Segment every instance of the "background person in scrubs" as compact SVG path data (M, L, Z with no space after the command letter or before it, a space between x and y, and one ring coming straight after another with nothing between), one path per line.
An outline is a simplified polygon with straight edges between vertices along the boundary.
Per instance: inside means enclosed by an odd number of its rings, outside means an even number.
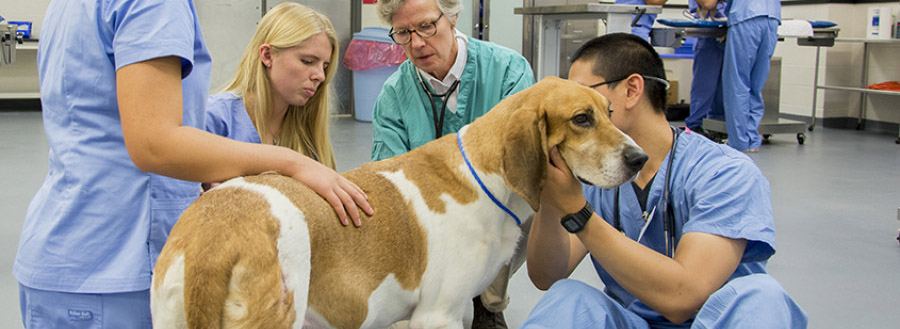
M651 29L658 14L644 14L637 23L641 26L633 26L631 33L640 37L649 42ZM661 6L665 4L668 0L616 0L614 4L624 4L647 5L654 5Z
M386 81L374 107L372 160L376 161L405 153L442 135L454 133L485 113L506 97L533 85L534 76L529 64L520 54L501 46L467 37L454 28L462 5L459 0L384 0L377 3L377 9L381 19L392 26L392 39L402 45L408 59ZM480 298L475 298L475 316L473 328L507 328L501 312L508 306L507 287L509 278L524 260L524 252L519 252L499 274L497 278Z
M701 126L704 118L725 120L721 75L725 46L724 40L710 37L698 37L693 47L694 57L693 64L693 75L690 93L690 114L685 120L685 126L696 132L705 133ZM689 0L689 10L694 13L695 18L702 20L717 20L726 19L724 15L725 3L719 2L713 11L698 6L696 0Z
M632 138L647 154L649 159L634 181L612 190L583 185L573 176L555 146L551 148L547 177L539 211L534 217L528 245L528 274L539 289L548 289L521 328L806 328L807 317L773 278L766 273L765 262L775 251L775 237L768 181L748 157L724 145L716 144L696 133L671 127L662 112L666 93L657 78L665 78L662 61L651 46L635 36L621 33L606 35L587 42L575 54L569 74L570 79L595 89L611 101L611 122ZM606 288L602 291L578 281L566 279L588 253ZM595 211L580 231L571 235L560 223L560 219L585 207L587 200ZM667 256L664 207L674 220L676 246L672 257ZM661 201L667 178L670 192L668 205ZM648 214L649 225L643 236L639 238L645 223L642 214ZM616 207L620 216L620 225L615 225ZM617 208L614 192L620 192Z
M764 104L762 96L762 89L768 77L770 62L778 39L777 28L781 19L781 4L779 0L732 0L727 2L725 12L728 19L728 27L722 73L723 96L725 107L726 126L728 135L728 145L742 152L758 152L762 142L758 129L764 113ZM711 10L716 6L717 0L696 0L699 6Z
M282 147L238 142L203 131L203 115L209 87L210 57L204 42L193 3L188 0L54 0L46 12L37 59L40 78L43 121L50 147L48 174L28 208L13 270L19 285L20 307L25 328L151 328L149 289L152 268L174 222L201 191L196 181L215 181L273 170L304 182L332 203L341 218L358 217L357 204L370 213L364 192L332 170L292 150Z
M206 114L206 130L216 134L243 142L273 144L292 149L333 169L335 165L334 155L328 133L330 83L336 74L337 66L333 65L338 59L339 44L335 30L327 17L305 6L286 1L274 7L263 17L253 37L247 46L235 74L226 85L222 94L210 96Z

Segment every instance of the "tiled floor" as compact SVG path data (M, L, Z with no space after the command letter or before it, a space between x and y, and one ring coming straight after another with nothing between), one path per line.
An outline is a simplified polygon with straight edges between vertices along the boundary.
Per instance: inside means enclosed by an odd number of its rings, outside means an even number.
M900 247L896 239L898 232L898 208L900 204L900 146L893 143L896 136L869 132L820 128L808 133L805 145L799 146L794 135L775 135L760 153L751 155L770 181L777 228L777 253L769 262L769 271L810 315L810 328L896 328L900 322ZM10 273L26 207L45 175L48 147L38 112L0 112L0 225L0 328L22 328L18 303L17 284ZM368 160L371 146L371 125L348 118L338 118L331 129L340 171L352 169ZM542 293L532 286L523 267L511 280L512 301L505 314L511 328L519 326ZM575 278L600 286L592 268L586 263L576 269Z

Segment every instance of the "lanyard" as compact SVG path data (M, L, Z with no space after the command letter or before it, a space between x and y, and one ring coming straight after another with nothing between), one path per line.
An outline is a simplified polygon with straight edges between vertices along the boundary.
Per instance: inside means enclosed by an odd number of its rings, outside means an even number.
M421 77L419 70L415 68L418 79L422 88L429 97L429 100L431 105L435 131L435 140L442 136L444 118L449 98L457 88L460 82L458 79L452 83L447 92L440 94L435 94L430 91ZM434 97L438 97L442 98L443 102L440 113L438 118L437 108L434 102Z
M661 210L664 222L663 227L666 240L666 256L674 257L675 239L675 221L672 208L669 202L669 180L680 131L673 127L672 129L673 135L673 143L671 148L665 176L664 179L664 188L661 200L662 207ZM619 201L619 186L614 189L614 225L617 230L624 233L624 230L621 225ZM654 206L652 211L648 215L645 210L643 217L646 223L637 240L639 242L646 228L649 224L653 217L657 206Z

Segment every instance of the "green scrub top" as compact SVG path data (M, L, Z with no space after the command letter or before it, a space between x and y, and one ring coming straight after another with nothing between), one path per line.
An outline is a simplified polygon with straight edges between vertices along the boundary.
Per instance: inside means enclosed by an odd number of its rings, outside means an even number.
M457 106L456 113L446 110L443 127L443 134L455 133L464 126L484 114L503 99L534 84L534 75L528 62L521 55L510 49L491 43L478 40L470 37L468 41L466 62L458 89ZM415 66L407 59L385 82L374 107L372 160L376 161L405 153L434 139L435 135L434 118L429 97L423 90L416 75ZM435 106L439 111L443 104L443 98L434 97Z

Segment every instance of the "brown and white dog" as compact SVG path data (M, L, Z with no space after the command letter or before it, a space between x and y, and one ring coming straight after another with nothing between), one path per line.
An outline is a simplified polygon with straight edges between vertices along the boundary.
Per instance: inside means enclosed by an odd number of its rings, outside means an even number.
M290 178L273 174L231 179L205 194L186 210L173 229L155 268L150 295L154 328L385 328L397 321L409 318L411 328L461 328L466 305L487 287L511 256L522 234L515 221L483 192L462 156L454 133L396 157L368 164L343 174L366 192L376 213L359 228L340 226L332 207L306 186ZM608 121L608 101L595 91L566 80L547 78L502 102L460 132L466 156L491 194L521 219L529 217L538 207L550 148L556 144L574 174L582 180L608 189L635 177L646 157L636 144Z

